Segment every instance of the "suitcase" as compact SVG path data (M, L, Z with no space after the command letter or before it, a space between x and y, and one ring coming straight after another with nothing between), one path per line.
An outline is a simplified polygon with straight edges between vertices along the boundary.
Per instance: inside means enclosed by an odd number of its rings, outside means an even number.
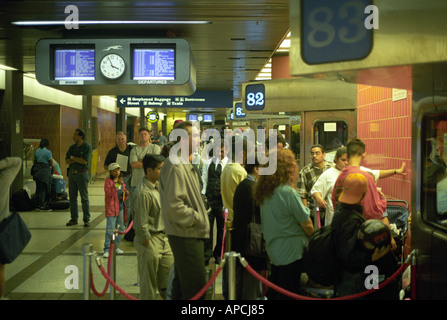
M53 210L65 210L69 209L69 200L59 200L55 201L51 201L49 204L49 207Z
M26 190L22 189L20 189L20 190L12 194L12 206L15 210L19 212L26 211L32 211L35 207L33 202L30 198Z

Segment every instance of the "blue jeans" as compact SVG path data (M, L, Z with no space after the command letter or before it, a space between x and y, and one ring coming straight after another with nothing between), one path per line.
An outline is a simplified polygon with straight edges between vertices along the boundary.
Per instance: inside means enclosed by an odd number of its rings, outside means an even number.
M70 206L71 220L78 221L78 200L77 202L78 192L79 192L81 199L83 214L83 221L89 221L90 217L90 210L88 192L89 175L88 171L77 173L73 173L70 169L69 178L69 196Z
M111 241L114 229L118 229L119 233L124 231L124 223L123 218L124 220L124 213L122 208L118 216L108 217L106 217L106 231L105 235L104 252L109 251ZM118 235L115 240L114 248L117 249L120 243L122 235Z

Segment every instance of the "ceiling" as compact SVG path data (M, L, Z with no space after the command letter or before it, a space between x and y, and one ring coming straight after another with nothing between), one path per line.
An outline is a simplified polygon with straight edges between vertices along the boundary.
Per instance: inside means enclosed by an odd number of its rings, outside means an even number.
M34 72L35 66L34 51L36 42L42 38L81 38L85 37L106 38L119 38L123 37L140 38L171 37L185 38L190 44L196 68L197 90L232 90L235 101L241 97L242 83L254 80L287 33L289 28L289 17L288 0L221 0L129 1L58 1L51 0L35 1L0 1L0 64L15 68L25 72ZM18 27L10 24L14 21L43 20L65 20L69 14L64 12L67 5L74 5L78 8L80 21L91 20L125 20L210 21L206 24L125 25L90 25L68 30L65 26L27 27Z

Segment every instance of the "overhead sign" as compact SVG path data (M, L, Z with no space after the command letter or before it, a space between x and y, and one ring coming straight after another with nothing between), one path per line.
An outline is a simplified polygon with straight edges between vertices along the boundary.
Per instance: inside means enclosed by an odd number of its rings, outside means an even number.
M126 94L136 94L189 95L195 92L196 85L195 81L196 76L191 49L187 40L178 38L132 39L103 39L87 38L85 39L40 39L36 45L36 78L39 83L75 94L94 95L111 94L115 95Z
M229 90L197 90L194 94L187 96L136 96L132 95L124 96L117 96L117 107L136 107L145 108L143 107L152 108L158 107L179 108L232 108L233 102L233 92Z
M263 83L259 83L257 84L247 84L245 88L245 106L246 110L263 110L265 106L265 87Z
M302 59L308 64L318 64L331 62L363 59L369 54L372 48L372 30L365 21L367 17L365 14L365 9L372 4L372 0L329 1L327 0L302 0L301 17L302 24L301 35L301 39Z
M239 119L244 118L246 117L246 113L244 113L243 106L242 107L242 102L236 102L234 105L234 117Z

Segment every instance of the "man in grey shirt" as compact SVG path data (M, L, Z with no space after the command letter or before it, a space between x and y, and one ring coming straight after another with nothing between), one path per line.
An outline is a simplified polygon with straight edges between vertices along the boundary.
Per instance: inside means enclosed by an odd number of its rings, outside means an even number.
M164 163L160 175L160 193L162 216L175 260L174 269L175 275L172 287L172 299L189 299L196 295L206 284L206 277L204 251L204 242L209 236L209 220L202 198L198 174L191 163L194 151L199 149L200 138L198 129L189 122L183 122L174 127L185 134L177 140L181 150L188 151L177 155L181 162L175 161L173 154L178 149L175 144L171 149L169 158Z

